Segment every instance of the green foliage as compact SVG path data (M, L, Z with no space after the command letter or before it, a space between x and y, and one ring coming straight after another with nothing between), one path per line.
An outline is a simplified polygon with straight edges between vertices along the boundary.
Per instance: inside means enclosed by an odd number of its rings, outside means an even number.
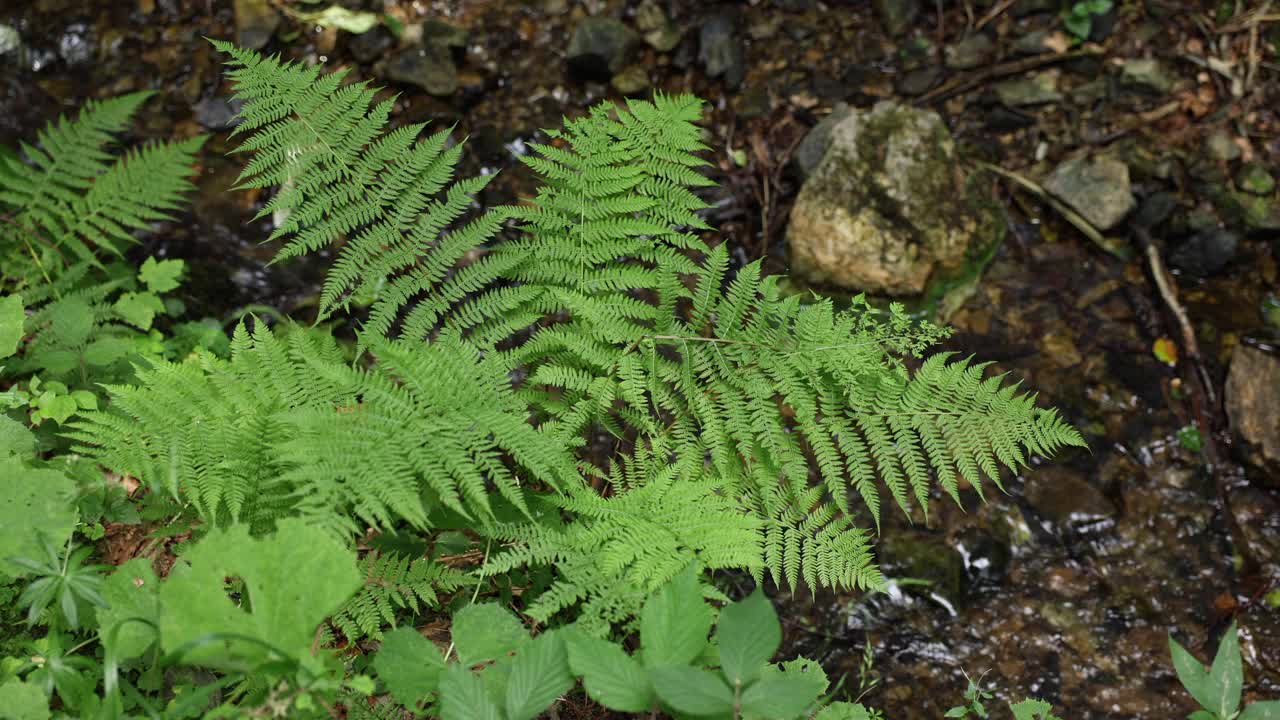
M117 158L108 151L115 135L125 130L134 111L153 94L142 92L102 101L89 101L74 120L64 117L40 132L35 145L21 144L22 159L0 155L0 209L7 209L8 228L0 238L0 255L4 269L0 280L24 280L43 276L47 281L63 268L79 263L100 266L98 252L119 256L133 241L131 232L171 216L192 186L187 179L204 137L168 143L155 143L128 150Z
M28 609L27 624L33 626L56 601L59 623L73 630L80 628L85 606L108 607L100 593L102 578L100 574L106 567L101 565L83 565L94 548L86 547L61 549L48 541L47 535L37 533L43 541L43 554L39 557L10 557L9 562L29 574L31 581L18 600L18 607Z
M1243 720L1264 720L1280 717L1280 701L1261 701L1253 703L1240 710L1243 681L1243 669L1236 626L1233 622L1222 637L1210 667L1206 668L1189 652L1170 635L1169 642L1173 665L1182 685L1202 708L1188 716L1193 720L1228 720L1232 718Z
M1063 10L1062 17L1065 27L1074 37L1077 43L1087 39L1091 33L1093 17L1109 12L1113 6L1113 0L1079 0L1072 3L1069 8Z
M74 499L77 488L72 480L58 470L30 467L14 455L5 456L0 453L0 493L6 500L0 506L0 575L22 576L30 570L29 565L13 563L13 558L39 559L45 556L47 546L62 547L70 538L78 520Z
M427 608L439 607L438 592L448 593L475 582L473 578L462 572L423 558L414 558L394 552L372 551L361 560L360 570L364 585L363 589L347 602L330 620L350 641L368 637L381 640L383 627L396 624L397 614L404 612L416 614Z

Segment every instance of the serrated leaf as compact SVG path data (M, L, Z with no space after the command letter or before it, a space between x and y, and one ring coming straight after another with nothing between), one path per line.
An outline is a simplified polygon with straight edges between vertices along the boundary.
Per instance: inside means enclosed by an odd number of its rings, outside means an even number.
M1182 685L1188 692L1202 707L1209 708L1213 706L1215 695L1209 685L1209 678L1208 673L1204 666L1170 635L1169 642L1172 661L1177 675Z
M14 355L23 336L23 329L25 318L21 295L7 295L0 298L0 359Z
M533 720L574 685L574 680L569 671L566 649L563 641L556 632L548 632L541 635L521 647L511 668L506 688L506 707L508 720Z
M699 574L695 565L691 565L648 599L642 610L640 635L644 663L647 667L688 664L698 657L706 646L712 620L711 608L703 601L698 581Z
M1280 701L1262 701L1255 702L1245 707L1238 720L1280 720Z
M11 678L0 685L0 720L48 720L51 716L49 708L49 701L44 692L38 685Z
M453 616L452 637L459 659L468 667L505 656L529 640L529 634L516 616L505 608L493 603L468 605Z
M459 664L453 663L446 668L440 683L440 710L442 720L504 720L502 710L490 695L483 682L478 676Z
M84 300L78 297L71 297L54 302L50 309L50 331L57 344L63 346L79 346L86 342L92 330L94 322L92 310Z
M790 720L801 715L813 704L826 688L826 680L815 675L777 672L767 674L744 690L741 699L743 710L750 714L765 718L774 718L780 720Z
M750 596L726 607L722 610L716 632L722 669L731 684L743 686L759 677L761 671L773 656L781 642L781 627L775 610L759 587Z
M122 294L113 305L114 311L130 324L142 330L149 330L156 315L164 312L165 308L161 299L156 295L149 293L137 293L131 292Z
M733 693L720 675L706 670L685 665L664 665L649 668L650 679L659 697L667 704L679 712L694 715L717 715L731 712L733 708Z
M814 720L872 720L872 716L865 707L859 704L844 702L836 702L827 706L817 713Z
M153 257L148 257L142 264L138 273L138 279L144 283L149 291L153 293L162 293L172 291L178 287L180 278L185 267L185 262L181 260L168 260L158 261Z
M0 414L0 459L10 454L22 459L28 459L35 453L36 445L35 437L25 425L4 415Z
M1010 704L1010 709L1014 716L1015 720L1053 720L1052 707L1050 703L1035 698L1027 698L1019 702Z
M33 414L33 421L38 422L42 419L52 419L60 425L64 424L78 409L76 400L71 395L58 395L51 391L43 394L35 403L39 414Z
M1243 673L1236 626L1233 622L1222 638L1210 670L1208 680L1210 691L1215 700L1214 704L1206 707L1216 713L1222 718L1231 718L1238 710L1241 698Z
M445 667L445 661L438 648L413 628L403 627L385 633L379 650L373 662L379 678L383 681L394 698L406 707L413 708L437 690L441 673Z
M590 636L573 627L563 633L568 651L570 666L574 673L583 677L584 688L592 699L615 711L638 713L649 711L656 701L653 689L642 665L616 644L603 639Z
M40 538L41 534L55 547L62 547L70 537L79 519L74 500L77 489L75 482L60 472L46 469L32 469L25 466L14 456L0 457L0 496L5 500L0 505L0 572L16 576L26 572L6 560L11 557L42 558L45 552Z
M235 640L207 643L204 636L216 633L243 635L271 646L291 660L309 656L317 626L362 586L354 553L321 529L297 518L281 519L274 535L252 539L245 524L215 530L194 546L161 587L161 642L167 654L192 642L184 662L217 666L244 661L259 661L276 656L257 643ZM248 596L234 603L224 590L224 578L239 577Z
M98 610L99 634L104 646L114 652L117 661L139 657L158 640L158 626L160 618L159 583L147 559L135 558L120 566L103 581L101 594L108 607Z

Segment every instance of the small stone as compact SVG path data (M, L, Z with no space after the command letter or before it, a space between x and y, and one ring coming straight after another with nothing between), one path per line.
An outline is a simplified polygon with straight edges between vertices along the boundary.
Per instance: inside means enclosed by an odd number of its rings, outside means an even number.
M883 26L888 34L895 37L904 34L910 27L920 9L920 0L874 0L873 4Z
M1237 188L1245 192L1256 195L1270 195L1276 187L1276 182L1265 166L1259 163L1247 163L1237 175L1235 181Z
M410 47L393 56L385 66L385 76L393 81L416 86L435 96L450 96L458 89L459 82L456 69L451 56L447 48L436 44L429 44Z
M1051 44L1052 33L1047 30L1036 30L1022 35L1013 43L1013 50L1019 54L1030 55L1044 54L1055 51Z
M635 18L636 26L641 33L645 42L651 47L660 52L669 52L677 46L683 36L683 31L675 26L668 18L656 0L644 0L637 9Z
M610 84L620 93L624 95L635 95L647 89L650 85L649 75L644 66L639 64L629 66L613 76Z
M1250 557L1265 568L1276 568L1280 560L1280 504L1270 494L1259 488L1245 487L1232 491L1230 498L1231 512L1241 533L1243 544Z
M384 27L380 25L367 32L348 36L347 47L354 59L362 63L370 63L379 59L395 45L395 37Z
M938 594L953 604L960 602L965 586L964 560L958 551L945 543L942 538L915 531L884 533L877 548L879 557L885 568L898 577L908 577L930 581L929 590Z
M1014 79L998 83L994 87L1000 101L1006 105L1013 107L1031 106L1035 105L1058 102L1062 100L1063 96L1057 89L1057 76L1048 72L1035 74L1030 77Z
M1171 193L1163 191L1158 191L1146 197L1141 204L1132 221L1135 225L1150 229L1159 225L1169 218L1177 207L1177 198Z
M1236 255L1241 239L1236 233L1216 228L1195 235L1177 247L1170 257L1170 265L1194 277L1207 277L1224 269Z
M1172 90L1176 82L1175 78L1161 61L1153 59L1137 59L1126 61L1121 68L1120 78L1122 86L1136 91L1159 95L1167 94Z
M21 45L21 38L17 30L11 26L0 23L0 55L4 55L17 50Z
M722 12L713 16L701 25L699 39L699 58L710 77L723 77L727 86L731 88L737 88L745 76L746 69L743 45L736 31L736 22L732 15Z
M1246 345L1239 345L1233 350L1225 391L1225 405L1231 428L1250 462L1264 469L1280 469L1280 358L1261 349Z
M900 94L910 97L922 95L932 88L937 82L941 75L941 68L937 66L930 66L910 71L901 76L896 84L896 88Z
M948 46L944 50L944 61L948 68L958 70L966 70L979 67L991 61L995 53L995 46L989 35L978 33L956 43Z
M1224 130L1219 129L1212 132L1209 136L1206 143L1206 149L1210 157L1218 161L1229 162L1240 157L1242 149L1235 143L1231 134Z
M570 70L581 78L596 81L605 81L625 68L635 47L639 42L639 37L633 30L617 19L602 17L587 17L578 23L568 49L567 54Z
M234 0L234 10L238 44L244 48L260 50L268 43L281 22L280 16L267 0Z
M828 116L824 118L806 134L793 155L794 160L802 178L808 177L823 159L829 145L832 129L852 113L853 109L845 103L841 102L836 105Z
M1099 489L1082 477L1069 470L1059 467L1038 469L1028 477L1024 490L1027 500L1041 516L1059 526L1066 528L1094 523L1101 519L1113 517L1117 514L1116 506Z
M1045 189L1060 199L1081 215L1100 231L1105 231L1117 225L1136 205L1131 189L1128 168L1124 163L1109 156L1078 157L1063 162L1052 172L1044 184Z
M452 49L464 49L468 43L469 33L466 29L457 27L438 20L430 20L422 24L421 41L425 44L436 44Z
M223 130L231 128L236 122L236 115L243 102L238 100L232 100L222 97L205 98L193 106L195 121L208 130Z
M92 62L95 56L94 34L91 28L83 23L74 23L69 25L59 39L58 44L58 54L68 66L73 67L85 65Z

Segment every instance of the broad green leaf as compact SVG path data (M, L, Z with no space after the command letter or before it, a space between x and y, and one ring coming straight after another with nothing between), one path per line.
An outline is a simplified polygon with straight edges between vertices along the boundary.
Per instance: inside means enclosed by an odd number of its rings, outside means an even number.
M141 266L137 278L144 283L151 293L162 293L171 291L177 288L179 284L179 279L185 267L184 260L168 260L158 261L153 257L148 257Z
M142 330L149 330L156 315L165 311L164 304L158 296L150 293L135 293L131 292L122 294L113 305L114 311L130 324Z
M742 707L747 713L764 718L776 718L780 720L788 720L800 716L813 704L826 688L827 683L825 678L807 674L791 673L769 673L748 687L742 694Z
M54 302L50 309L50 331L57 344L63 346L80 346L86 342L93 328L94 320L91 308L83 299L73 296Z
M120 566L103 581L101 594L109 607L98 610L99 634L105 647L113 650L118 661L141 656L158 638L158 626L160 618L159 582L147 560L136 557Z
M25 317L21 295L7 295L0 298L0 358L8 357L16 353L18 345L23 335L23 328Z
M693 564L649 598L642 609L640 634L644 664L648 667L688 664L698 657L705 647L712 620L712 610L703 600L699 586L697 568Z
M1238 720L1280 720L1280 701L1259 701L1251 704L1245 707Z
M872 720L872 716L863 705L844 702L835 702L824 708L816 714L814 720Z
M59 395L52 391L46 391L34 403L38 411L32 414L32 421L38 424L44 419L51 419L60 425L64 424L79 409L76 401L71 395Z
M25 425L0 413L0 459L10 454L22 459L28 459L35 453L36 447L35 437Z
M1017 703L1011 703L1010 708L1016 720L1058 720L1052 714L1052 707L1050 703L1035 698L1027 698Z
M63 547L76 526L78 516L74 502L77 487L73 481L62 473L54 470L27 468L15 456L0 457L0 497L5 498L0 504L0 572L16 576L25 572L5 559L13 557L41 558L45 555L40 533L55 547Z
M548 632L523 645L515 658L506 687L506 707L508 720L533 720L549 707L556 699L573 687L574 680L569 671L566 648L558 633Z
M964 718L969 712L967 706L953 706L945 713L944 718Z
M624 712L642 713L652 709L656 699L651 685L642 665L616 644L604 639L593 637L574 628L570 628L563 633L568 649L570 667L576 675L582 676L584 687L592 699L611 709Z
M781 627L776 613L771 603L758 587L750 596L726 607L722 610L716 632L722 668L730 683L743 686L757 678L765 665L773 656L781 642Z
M257 662L274 656L259 644L240 640L201 641L210 633L240 634L267 644L292 660L308 656L317 626L362 586L354 553L321 529L291 517L280 521L276 534L259 539L250 537L247 526L241 525L215 530L194 546L161 587L161 642L167 654L192 643L183 659L188 663L220 665L240 659ZM224 590L224 578L235 577L242 579L247 596L234 603Z
M458 663L451 663L444 672L440 684L440 708L442 720L504 720L502 710L491 696L480 678Z
M354 11L335 5L320 11L298 14L298 19L307 23L313 23L326 27L333 27L354 34L360 34L365 33L377 26L380 20L379 15L365 11Z
M1215 712L1222 718L1231 718L1237 711L1241 700L1243 671L1241 661L1236 625L1232 623L1221 640L1210 670L1208 681L1211 695L1215 698L1215 703L1207 708Z
M1216 695L1209 685L1209 676L1204 666L1170 635L1169 640L1170 650L1175 671L1182 685L1188 692L1202 707L1209 708L1213 707Z
M733 694L720 675L700 668L677 665L665 665L649 668L650 678L657 693L664 702L679 712L694 715L714 715L728 713L733 710Z
M529 634L516 616L508 610L494 603L486 603L466 606L453 616L452 637L459 659L468 667L504 656L529 640Z
M135 351L138 345L133 339L122 337L102 337L89 343L84 352L84 359L87 364L100 367L111 364Z
M49 700L40 686L15 679L9 679L0 685L0 720L48 720L51 716L49 709Z
M397 701L410 708L416 708L419 703L437 690L440 675L446 664L438 648L413 628L404 627L395 629L386 633L373 663L379 677Z
M1202 709L1195 711L1188 715L1187 720L1221 720L1216 714L1208 710Z

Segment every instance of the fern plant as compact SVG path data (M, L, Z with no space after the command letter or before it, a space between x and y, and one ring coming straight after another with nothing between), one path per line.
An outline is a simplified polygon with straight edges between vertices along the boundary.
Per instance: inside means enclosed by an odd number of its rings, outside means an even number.
M788 297L754 264L730 274L727 249L701 243L699 151L698 100L684 95L601 107L550 136L526 162L544 181L528 205L475 212L471 205L488 178L450 181L461 151L441 132L422 138L422 125L386 130L391 105L367 85L216 42L229 56L251 159L242 174L244 186L280 188L260 212L287 214L273 234L282 259L340 244L321 296L322 319L347 306L355 294L374 298L356 333L363 356L350 363L330 340L305 332L238 331L231 360L162 365L142 375L142 385L111 387L114 408L81 423L75 438L104 465L188 500L213 524L250 521L265 529L278 517L301 515L351 537L367 526L427 528L447 510L471 519L473 530L501 545L485 572L496 573L527 565L555 565L559 578L527 607L542 620L562 611L583 612L602 628L632 618L644 593L666 582L691 555L707 567L736 567L795 586L879 587L870 545L885 490L899 508L927 507L934 485L958 500L961 480L981 490L1002 471L1083 441L1056 413L971 362L937 354L912 371L905 358L921 355L946 332L894 309L882 315L860 301L840 312L828 301ZM499 521L495 501L518 514Z
M424 558L415 558L396 552L370 551L359 563L364 585L331 619L332 624L351 641L367 638L378 640L382 639L384 627L396 625L398 613L416 614L425 609L439 607L439 594L452 592L474 583L474 579L466 573Z

